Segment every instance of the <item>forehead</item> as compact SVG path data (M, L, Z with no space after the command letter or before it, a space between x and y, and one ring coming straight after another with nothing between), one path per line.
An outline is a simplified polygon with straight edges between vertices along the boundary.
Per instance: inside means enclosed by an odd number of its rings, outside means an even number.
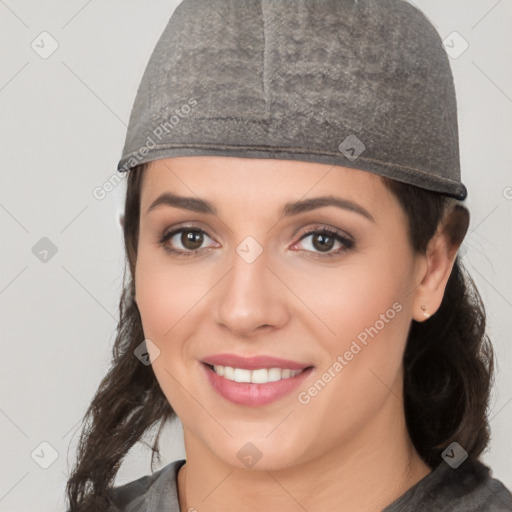
M374 204L388 199L387 189L381 177L366 171L319 163L269 159L254 159L218 156L189 156L157 160L149 163L145 171L142 189L141 203L142 209L163 192L168 191L189 196L207 197L219 201L227 200L232 202L238 199L282 202L294 199L319 195L334 194L366 204Z

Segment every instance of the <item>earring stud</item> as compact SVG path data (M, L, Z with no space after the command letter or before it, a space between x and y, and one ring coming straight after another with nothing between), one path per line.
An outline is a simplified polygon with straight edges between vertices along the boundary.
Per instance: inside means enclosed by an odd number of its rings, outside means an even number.
M425 305L421 305L421 309L422 309L424 315L427 319L431 317L431 316L427 311L427 309Z

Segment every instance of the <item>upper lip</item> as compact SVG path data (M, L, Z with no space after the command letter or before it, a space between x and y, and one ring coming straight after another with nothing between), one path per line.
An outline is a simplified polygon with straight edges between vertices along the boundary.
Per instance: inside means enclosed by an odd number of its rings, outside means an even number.
M261 355L249 357L244 357L234 354L224 353L226 354L217 354L208 356L202 359L202 362L211 365L217 365L250 370L266 368L276 368L296 370L301 370L312 365L302 363L290 360L275 357L267 355Z

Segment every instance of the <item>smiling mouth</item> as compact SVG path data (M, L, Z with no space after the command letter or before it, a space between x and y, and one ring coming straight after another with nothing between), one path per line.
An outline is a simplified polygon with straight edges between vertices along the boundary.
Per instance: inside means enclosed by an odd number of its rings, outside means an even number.
M230 366L213 365L206 363L202 363L212 371L224 379L236 382L261 384L265 384L271 382L275 382L292 378L312 368L312 366L297 370L293 369L280 368L276 367L272 368L246 369L230 367Z

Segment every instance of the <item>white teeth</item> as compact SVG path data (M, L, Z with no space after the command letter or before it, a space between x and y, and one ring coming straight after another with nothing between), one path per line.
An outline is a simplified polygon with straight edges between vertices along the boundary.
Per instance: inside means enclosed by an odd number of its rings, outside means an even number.
M281 369L277 368L272 368L268 370L268 381L273 382L277 381L281 379L282 372Z
M246 369L240 369L236 368L235 370L234 368L234 380L237 382L251 382L251 371Z
M231 380L234 380L234 368L230 367L224 367L224 378Z
M268 382L268 370L266 369L258 369L256 370L252 370L251 375L251 382L254 383L264 383Z
M288 369L284 369L283 371L282 369L282 378L285 379L290 377L291 375L292 370Z
M273 382L293 377L302 372L304 370L296 370L276 368L265 369L267 368L251 370L215 365L213 365L214 370L218 375L230 380L238 382L256 383L261 384L269 382Z

